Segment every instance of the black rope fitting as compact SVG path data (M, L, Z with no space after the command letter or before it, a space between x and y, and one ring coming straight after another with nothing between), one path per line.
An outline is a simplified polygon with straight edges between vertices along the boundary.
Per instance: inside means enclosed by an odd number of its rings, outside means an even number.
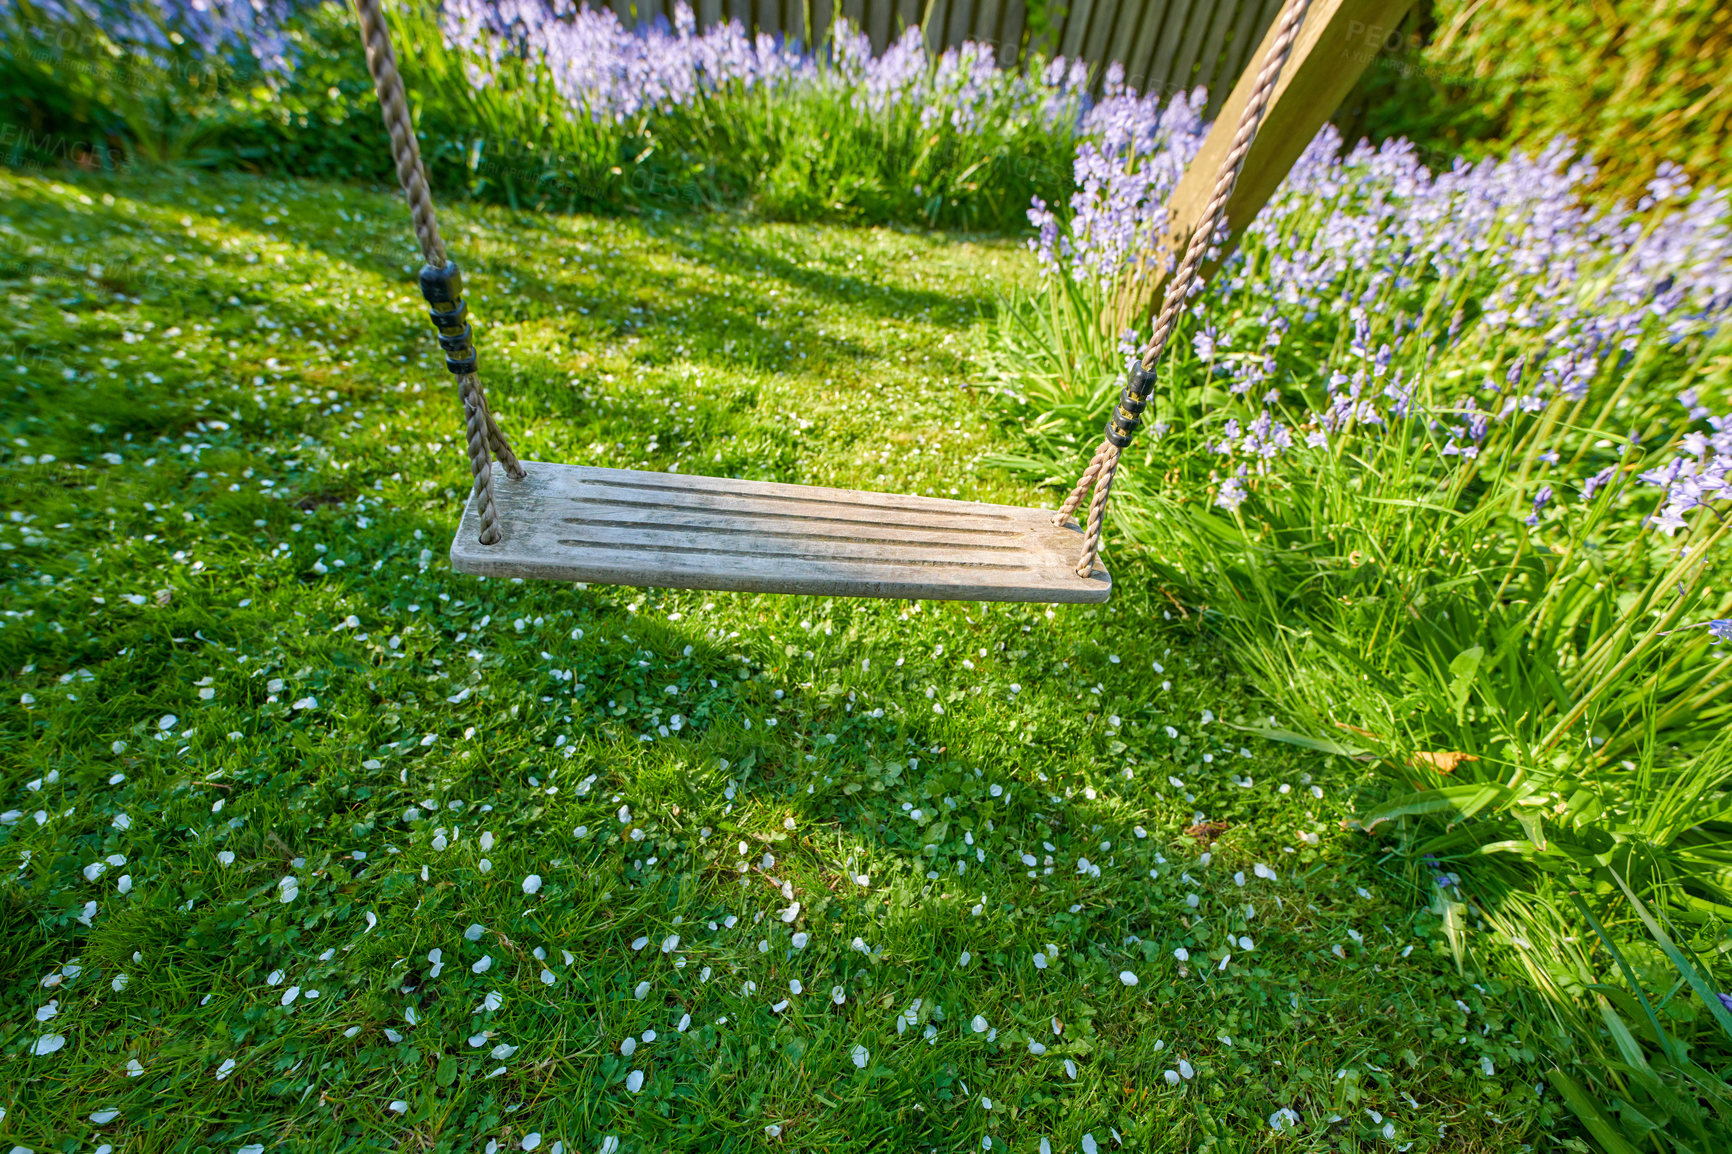
M1146 368L1139 362L1133 366L1128 375L1126 390L1145 400L1152 392L1157 379L1154 369Z
M1127 447L1141 423L1155 380L1154 372L1145 368L1139 363L1133 367L1121 392L1121 396L1110 417L1105 429L1105 439L1120 449Z
M478 370L478 355L474 346L471 326L467 322L467 306L462 297L462 275L455 262L448 261L443 268L423 267L419 277L422 294L430 306L429 316L439 334L438 341L445 354L448 370L457 375L472 374Z

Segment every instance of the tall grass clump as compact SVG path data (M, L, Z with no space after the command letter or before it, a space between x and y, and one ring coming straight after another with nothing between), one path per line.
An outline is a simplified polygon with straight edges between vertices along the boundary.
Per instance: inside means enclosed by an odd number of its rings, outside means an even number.
M1690 188L1676 169L1664 166L1634 207L1590 209L1577 195L1594 173L1561 143L1540 154L1428 173L1402 141L1339 155L1339 139L1326 128L1184 318L1160 375L1149 432L1128 451L1112 508L1112 531L1157 566L1207 626L1228 636L1292 728L1274 734L1364 762L1371 792L1362 828L1400 843L1463 954L1477 941L1521 972L1578 1026L1603 961L1569 895L1584 895L1603 918L1627 905L1613 876L1702 943L1719 943L1732 908L1731 672L1732 604L1732 428L1727 393L1732 361L1732 208L1725 191ZM1125 307L1149 297L1135 252L1157 232L1175 158L1125 145L1100 158L1062 216L1036 205L1042 289L1007 316L999 349L1003 397L1027 444L999 462L1068 487L1100 438L1100 422L1147 321Z

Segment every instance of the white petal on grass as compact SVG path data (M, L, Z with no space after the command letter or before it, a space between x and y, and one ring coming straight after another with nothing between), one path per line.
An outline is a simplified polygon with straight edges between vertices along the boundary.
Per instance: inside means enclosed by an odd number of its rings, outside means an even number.
M136 1058L128 1059L125 1069L129 1077L138 1077L143 1075L145 1071L142 1065Z
M1175 1071L1170 1069L1165 1071L1163 1076L1166 1082L1172 1086L1178 1086L1181 1081L1180 1075Z
M488 858L481 858L476 865L480 873L486 874L490 873L493 867L493 863Z
M540 972L539 978L543 984L549 986L556 984L557 979L553 972L544 968Z
M1188 961L1190 956L1187 949L1183 947L1178 947L1173 952L1173 957L1181 963Z
M809 933L802 931L794 933L791 939L793 946L797 949L804 949L809 941Z
M679 1023L676 1028L678 1032L684 1032L690 1027L691 1017L689 1013L683 1015Z
M1084 1154L1098 1154L1098 1145L1092 1134L1085 1134L1081 1143L1081 1148Z
M515 1054L518 1048L506 1043L500 1043L492 1048L490 1052L491 1056L497 1060L503 1060L509 1058Z
M284 1006L288 1006L298 998L301 992L301 987L292 985L285 990L280 999L280 1004Z
M1181 1059L1178 1064L1178 1069L1180 1074L1184 1079L1189 1080L1194 1077L1195 1070L1187 1060Z
M845 1003L846 999L846 992L843 986L839 985L835 985L832 989L831 994L831 999L835 1005L841 1005Z
M541 1134L537 1132L532 1132L524 1136L521 1142L521 1148L526 1151L534 1150L541 1144Z
M988 1028L987 1020L982 1015L975 1015L971 1021L970 1025L974 1032L979 1033L985 1032Z
M1034 967L1039 970L1045 970L1048 966L1048 960L1046 956L1042 951L1034 954L1032 959Z
M1052 1148L1050 1142L1046 1137L1041 1137L1038 1147L1038 1154L1052 1154Z
M484 927L479 924L471 924L464 932L465 939L471 942L478 941L481 936L486 932Z
M409 1108L407 1102L403 1100L393 1100L388 1105L388 1110L399 1115L405 1114Z
M649 943L649 939L647 935L637 937L631 944L631 949L635 951L640 951Z
M496 1011L503 1005L503 996L497 992L489 992L484 998L480 1007L483 1010L489 1012Z
M602 1139L598 1149L598 1154L616 1154L620 1147L620 1141L618 1137L613 1135L606 1135Z
M1067 1058L1064 1062L1064 1068L1068 1077L1072 1080L1076 1080L1078 1074L1076 1065L1072 1059Z
M219 1066L215 1074L217 1080L225 1080L232 1072L236 1066L235 1060L231 1058L223 1061Z
M638 1000L643 1000L647 995L652 987L650 981L642 981L634 988L634 997Z
M677 933L668 935L661 943L661 953L666 954L671 953L679 947L680 941L680 937Z
M261 1144L257 1143L251 1143L238 1148L234 1154L264 1154L265 1147Z
M629 1057L635 1053L638 1043L637 1039L633 1036L628 1036L619 1044L619 1051L622 1056Z
M64 1035L56 1034L39 1036L32 1045L31 1052L33 1056L43 1056L57 1052L64 1047L67 1039Z
M235 855L232 851L224 850L218 852L217 857L218 862L225 867L232 865L235 859Z
M857 1068L865 1068L870 1059L870 1051L862 1044L857 1043L852 1047L851 1054L852 1060Z
M800 995L803 991L803 984L797 979L791 979L789 983L789 988L792 995Z
M644 1081L644 1075L642 1071L638 1070L633 1070L627 1075L626 1086L628 1092L635 1094L641 1091Z
M540 876L536 874L530 874L522 881L522 889L525 895L534 895L539 892L543 884Z
M485 955L480 959L471 965L471 969L474 974L482 974L488 972L492 966L492 959L490 955Z
M1133 987L1137 985L1139 981L1138 977L1134 972L1128 971L1122 971L1119 975L1119 979L1126 987Z

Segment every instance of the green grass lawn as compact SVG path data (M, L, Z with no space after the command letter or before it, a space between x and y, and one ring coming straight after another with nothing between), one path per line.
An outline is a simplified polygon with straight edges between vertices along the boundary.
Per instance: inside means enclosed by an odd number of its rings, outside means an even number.
M62 182L0 174L0 398L5 399L0 844L0 1149L152 1151L871 1149L885 1150L1497 1150L1558 1147L1536 1055L1539 1014L1501 986L1458 971L1428 909L1430 879L1340 826L1355 800L1358 766L1251 739L1234 726L1268 721L1229 658L1120 554L1107 608L845 601L484 581L451 573L444 558L467 475L457 405L414 288L406 215L397 198L349 187L182 175ZM996 293L1034 274L1015 243L702 218L615 221L448 208L444 234L468 274L493 406L524 457L1051 504L1053 499L974 466L997 442L976 365Z

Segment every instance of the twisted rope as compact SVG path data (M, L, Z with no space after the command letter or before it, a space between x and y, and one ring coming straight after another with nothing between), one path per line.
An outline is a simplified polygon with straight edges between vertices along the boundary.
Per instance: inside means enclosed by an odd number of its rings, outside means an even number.
M398 66L379 0L355 0L368 62L390 141L397 173L411 211L414 230L426 264L436 269L444 268L448 259L439 231L432 198ZM491 413L477 373L461 373L456 380L464 413L468 455L480 512L480 543L491 545L501 540L491 464L495 455L513 480L522 480L525 472Z
M1162 358L1180 310L1196 284L1204 256L1224 221L1225 208L1307 11L1310 0L1285 0L1277 24L1276 36L1265 55L1252 92L1242 112L1228 154L1223 158L1210 201L1190 236L1183 259L1166 286L1162 306L1149 341L1139 359L1144 370L1152 371ZM1054 524L1063 524L1093 486L1082 554L1074 572L1086 579L1092 572L1099 550L1106 507L1122 449L1110 440L1104 440L1055 516Z

